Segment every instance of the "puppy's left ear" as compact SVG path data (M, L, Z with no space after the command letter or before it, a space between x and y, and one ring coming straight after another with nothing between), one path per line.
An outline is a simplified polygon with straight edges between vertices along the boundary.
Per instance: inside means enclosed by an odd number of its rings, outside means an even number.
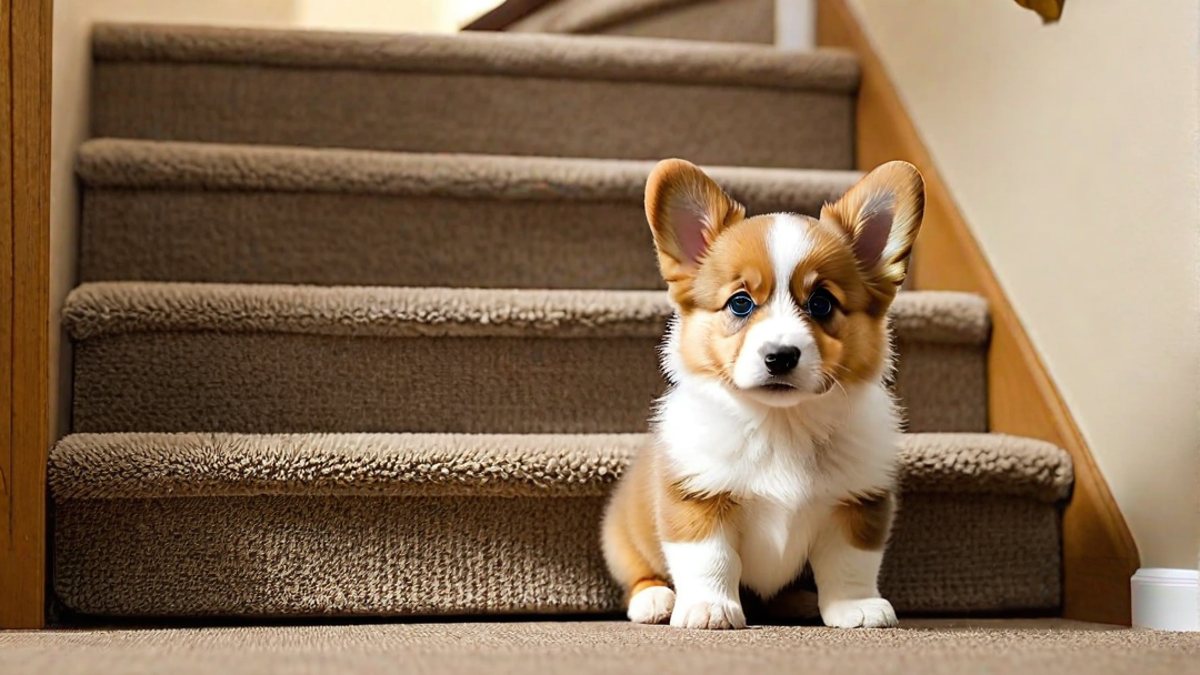
M925 189L923 178L914 165L901 161L892 161L878 167L867 175L834 204L826 204L821 211L821 220L837 225L846 233L868 282L885 292L895 292L907 275L909 257L923 218Z

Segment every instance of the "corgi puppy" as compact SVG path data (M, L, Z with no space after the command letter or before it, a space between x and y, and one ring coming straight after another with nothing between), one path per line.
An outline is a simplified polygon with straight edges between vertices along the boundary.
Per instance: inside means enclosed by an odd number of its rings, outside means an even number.
M879 166L816 218L787 213L751 217L698 167L677 159L658 163L647 182L645 204L661 270L675 312L662 347L662 365L671 387L658 402L652 424L653 442L633 463L619 482L604 517L602 543L607 566L627 593L627 615L633 622L710 629L742 628L747 624L739 595L743 589L769 600L811 565L821 620L834 627L887 627L898 623L892 606L878 591L877 580L895 506L895 467L899 436L898 412L884 381L893 361L886 315L907 273L909 255L924 214L924 181L914 165L896 161Z

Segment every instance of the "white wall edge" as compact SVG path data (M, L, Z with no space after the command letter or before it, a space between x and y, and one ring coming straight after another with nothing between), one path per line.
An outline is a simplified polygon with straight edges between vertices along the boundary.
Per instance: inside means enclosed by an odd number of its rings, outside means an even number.
M1134 627L1173 631L1200 631L1200 572L1194 569L1140 568L1131 579L1132 623Z
M793 50L810 50L816 48L816 37L815 33L816 13L815 0L775 0L775 43L778 48Z

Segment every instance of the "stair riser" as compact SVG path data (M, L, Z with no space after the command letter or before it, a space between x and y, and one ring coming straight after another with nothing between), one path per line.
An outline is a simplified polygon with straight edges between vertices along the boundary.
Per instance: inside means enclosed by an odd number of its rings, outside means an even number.
M272 67L215 64L97 61L93 76L92 132L95 136L232 143L255 143L413 151L638 159L682 156L699 163L722 165L854 169L853 132L854 97L849 93L728 86L464 74Z
M85 195L80 267L81 281L128 280L346 285L544 288L649 289L661 287L651 238L640 204L496 201L336 194L100 191Z
M248 616L466 614L550 612L603 612L619 610L620 594L605 573L597 541L604 499L242 497L75 501L57 504L55 585L58 596L70 609L87 614L143 616L216 615ZM1060 604L1058 510L1053 504L984 495L905 495L882 575L881 588L901 612L952 612L1053 609Z
M124 280L349 285L544 288L649 289L662 287L639 189L624 201L569 201L447 198L334 193L99 189L89 189L84 198L80 267L81 281ZM816 216L824 202L836 200L852 181L829 189L800 191L751 202L757 212L795 211Z
M356 338L270 333L165 332L119 334L79 342L75 357L74 432L225 431L253 433L330 432L595 433L644 431L652 399L663 390L656 354L657 338L569 339L507 338ZM901 343L896 391L910 410L910 431L984 431L986 426L985 354L982 347Z
M82 146L76 170L84 186L81 273L84 280L137 280L474 287L647 289L661 287L644 213L643 193L653 162L405 153L100 139ZM795 212L816 216L824 204L840 198L861 176L853 171L798 171L711 167L714 178L754 213Z

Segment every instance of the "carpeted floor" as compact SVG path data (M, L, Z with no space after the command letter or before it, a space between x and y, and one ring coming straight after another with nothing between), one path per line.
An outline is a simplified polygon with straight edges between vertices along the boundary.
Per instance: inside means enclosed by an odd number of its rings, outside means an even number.
M693 632L615 622L551 622L376 624L363 625L41 631L0 633L0 671L7 675L97 673L245 674L272 673L488 673L531 672L652 674L749 672L818 675L825 673L982 673L1028 675L1067 673L1074 675L1200 673L1200 635L1124 629L1046 619L1034 620L908 621L896 630L854 631L807 627L768 627L728 633Z

